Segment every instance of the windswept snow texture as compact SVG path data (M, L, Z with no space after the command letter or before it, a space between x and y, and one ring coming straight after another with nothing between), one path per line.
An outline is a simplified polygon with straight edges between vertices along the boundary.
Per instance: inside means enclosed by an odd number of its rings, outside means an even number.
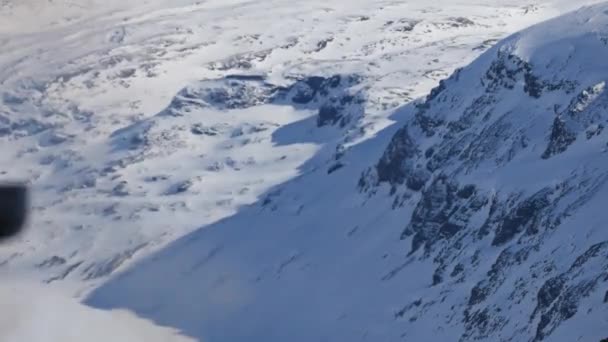
M329 162L325 159L308 161L303 174L271 189L257 203L241 208L237 214L191 233L100 287L87 301L104 309L124 305L163 324L178 327L192 336L225 341L560 341L599 341L608 335L608 240L606 204L608 197L608 135L604 128L608 123L608 4L601 4L554 19L511 36L494 46L470 65L451 74L424 99L392 111L391 118L400 121L363 142L352 144ZM322 156L330 144L326 142L316 156Z
M603 228L608 170L606 162L608 5L597 5L519 33L495 45L509 34L592 1L336 1L156 0L0 1L0 179L26 179L32 186L35 203L29 231L0 250L0 274L29 278L59 287L101 308L127 307L144 316L208 341L474 341L594 341L606 336L607 234Z

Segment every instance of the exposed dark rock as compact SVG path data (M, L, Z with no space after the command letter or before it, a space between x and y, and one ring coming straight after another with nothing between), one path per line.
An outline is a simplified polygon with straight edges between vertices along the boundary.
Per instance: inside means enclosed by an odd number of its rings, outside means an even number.
M316 47L315 52L319 52L327 47L329 43L331 43L334 39L333 37L329 37L331 38L324 39L318 42Z
M425 105L424 103L423 108L428 108L431 102L438 98L438 96L444 92L447 88L446 84L448 83L444 80L440 80L438 85L432 89L431 90L429 94L426 98Z
M84 262L80 261L67 267L65 270L58 275L46 280L45 283L51 283L55 281L63 280L64 279L69 275L83 263Z
M602 121L600 113L605 112L607 105L605 97L600 97L604 91L605 84L601 83L585 89L572 100L566 110L556 117L553 123L548 147L542 155L542 159L547 159L555 155L565 152L570 145L576 141L578 135L584 133L588 140L602 133L604 126L598 121Z
M132 258L136 253L147 245L147 243L145 243L135 247L131 249L118 254L113 257L108 259L104 261L92 263L81 272L83 275L85 280L89 280L96 279L106 276L110 274L120 267L123 263Z
M317 126L320 127L328 125L333 125L337 123L341 118L341 113L340 108L332 104L328 103L322 106L319 110L317 121Z
M577 312L580 299L589 295L595 284L591 282L584 282L580 284L566 289L549 311L548 311L542 315L537 327L537 331L535 341L542 341L545 337L549 335L563 322L573 317Z
M415 116L415 121L416 123L428 137L434 136L437 128L445 124L444 120L440 119L436 119L426 115L422 112L418 112Z
M466 153L467 146L474 146L473 143L477 138L479 144L481 139L473 134L463 134L455 139L447 139L438 147L436 151L427 163L426 167L429 171L434 172L446 166L454 159L460 155ZM468 156L461 156L461 159L466 159L470 162L475 159Z
M524 92L530 96L537 99L540 98L545 91L556 91L561 90L567 93L571 93L577 86L576 82L568 81L551 81L543 80L533 72L533 66L519 57L506 51L500 50L497 55L497 57L493 62L482 81L486 88L490 92L494 92L500 88L514 89L519 79L524 82Z
M576 139L576 135L567 128L565 123L560 117L556 117L553 123L551 132L549 145L545 151L542 155L542 159L547 159L554 155L559 154L565 151Z
M471 292L468 303L470 306L478 304L484 301L487 297L488 293L487 289L483 287L479 284L476 284L471 290Z
M455 121L449 122L448 127L449 133L453 136L470 128L476 123L481 121L485 121L488 116L491 116L494 110L494 104L499 101L493 93L486 93L476 98L469 106L464 109L462 116Z
M488 309L483 309L485 310L477 311L473 314L465 318L465 321L470 328L474 327L478 329L486 329L488 325L489 321L489 316Z
M445 238L449 238L455 235L460 231L465 228L465 226L461 224L448 221L441 226L440 231L440 236L444 237Z
M425 99L423 103L417 105L418 110L415 115L414 123L425 133L427 137L431 137L435 135L437 129L445 124L445 121L441 118L435 117L427 113L435 102L441 102L440 96L443 95L449 83L454 82L458 80L461 69L457 69L447 80L441 80L437 86L431 90L429 95Z
M395 314L395 318L401 318L405 316L405 314L412 310L412 309L420 307L422 304L422 300L420 299L418 299L414 301L405 306Z
M535 226L538 225L541 218L541 214L543 210L550 205L549 197L553 191L549 189L545 189L538 192L522 202L505 217L503 218L498 227L494 238L491 245L498 246L506 243L517 235L527 229L532 230L536 230Z
M414 191L418 191L422 190L426 183L431 177L431 173L426 170L422 168L417 168L411 172L407 177L406 184L408 188Z
M452 23L451 25L454 27L462 27L473 26L476 24L473 21L465 17L456 17L454 18L450 18L450 20Z
M198 99L202 100L213 107L219 108L234 109L246 108L266 103L272 95L278 89L271 85L256 81L229 79L223 84L221 84L217 87L211 87L195 93L190 93L184 92L181 94L184 101L187 101L193 95L195 96L192 102L196 103Z
M506 318L499 315L500 310L498 309L491 310L490 308L485 308L481 310L478 310L471 314L468 310L465 313L464 324L465 322L465 331L459 340L460 342L475 340L487 340L490 335L505 326L508 321Z
M227 71L230 70L247 70L252 68L256 62L261 62L265 60L272 51L272 49L266 49L262 50L235 55L229 58L219 61L211 62L206 66L211 70Z
M588 140L593 138L594 137L600 135L603 131L604 127L602 124L598 124L588 128L585 133L586 133L586 137Z
M475 185L467 185L457 191L457 196L464 199L468 199L469 198L475 193L476 189Z
M514 89L519 77L524 73L526 69L529 69L529 65L518 57L501 50L499 50L497 54L497 58L493 61L489 68L486 72L482 80L482 84L485 85L487 91L494 94L499 88L509 89Z
M114 187L111 192L111 195L114 196L120 197L124 197L129 195L129 192L127 187L128 183L126 181L122 181Z
M429 245L435 240L439 239L439 232L441 228L447 221L452 208L457 187L454 183L450 182L444 175L436 178L431 186L425 191L412 216L410 223L406 229L415 233L412 243L412 248L411 252L415 252L423 244ZM407 237L402 233L402 238Z
M15 121L10 124L10 128L7 130L13 133L29 136L30 135L34 135L42 132L51 128L51 124L46 124L34 119L24 119Z
M541 80L537 75L533 74L532 67L526 63L526 71L524 75L524 91L530 96L534 98L538 99L542 96L543 92L552 92L560 90L564 91L566 93L572 93L578 84L575 82L564 80L556 82L546 81L548 80Z
M338 162L329 167L328 171L326 172L329 174L331 174L340 169L345 166L343 165L345 164Z
M473 48L472 50L476 51L481 50L486 50L488 49L497 43L498 40L496 39L488 39L484 41L479 45Z
M199 135L213 136L217 136L219 133L215 128L211 127L205 127L204 125L200 124L193 124L190 130L192 134Z
M165 175L156 175L152 176L149 176L144 178L144 181L147 182L155 182L167 180L169 179L169 176Z
M543 89L543 85L539 78L532 74L527 67L528 71L524 75L525 84L524 85L524 92L525 92L532 97L537 99L541 97Z
M469 306L477 305L483 302L500 287L501 287L510 267L521 265L528 258L530 247L525 247L519 250L514 251L509 248L502 251L487 274L487 278L480 281L472 288L470 297L469 298Z
M423 191L422 196L413 213L410 222L403 232L401 238L404 239L413 234L411 254L417 250L424 244L428 250L437 240L450 239L456 235L465 228L472 215L486 205L487 201L484 196L475 196L472 194L467 198L463 198L457 195L459 191L458 184L450 180L444 175L440 175L434 179L432 183Z
M25 104L24 103L26 102L26 98L22 96L17 95L13 93L6 92L2 92L2 103L12 106Z
M369 168L364 171L361 174L357 183L357 187L360 192L364 192L370 190L370 189L374 184L369 180L373 178L372 175L372 168Z
M455 277L462 273L464 270L464 265L460 263L458 263L454 268L450 275L451 277Z
M418 25L419 21L408 19L400 19L397 23L393 28L394 31L399 32L409 32L413 31L416 26Z
M554 278L549 279L543 286L539 292L537 306L534 312L533 317L540 311L541 317L537 326L535 341L541 341L552 333L562 322L571 318L577 313L580 301L584 298L588 297L597 287L600 280L606 277L608 266L605 261L608 256L608 242L602 242L592 246L584 253L578 257L567 271ZM590 266L605 271L599 274L595 273L587 273L581 272L581 269L592 262L594 264Z
M563 289L566 282L566 277L563 275L561 275L550 279L546 281L539 291L537 297L537 306L535 310L535 313L540 310L544 310L550 306L558 297Z
M222 110L231 109L243 109L270 103L319 110L318 124L321 126L340 122L343 127L351 118L362 114L365 101L363 91L351 93L349 89L361 81L361 77L354 75L334 75L329 77L315 76L303 77L295 80L293 84L286 87L274 85L267 82L265 76L255 75L241 75L237 74L227 76L222 79L205 81L200 82L198 86L190 86L180 91L174 98L163 114L169 116L179 116L187 114L197 107L209 107ZM212 130L199 124L191 127L191 133L198 135L215 135Z
M181 182L180 182L173 185L165 192L165 195L175 195L186 192L195 184L190 180L186 180Z
M407 177L413 171L413 159L417 157L420 152L414 141L409 134L407 125L398 131L393 137L387 148L376 166L379 182L387 182L393 185L399 184L403 184Z
M294 94L291 99L294 103L299 104L306 104L312 101L320 90L325 80L326 79L322 77L312 76L294 84L291 88L293 90Z
M513 158L513 153L520 149L524 148L523 143L519 146L514 146L511 152L506 152L506 154L499 154L504 147L505 141L513 139L515 145L522 139L516 139L513 130L513 124L509 119L509 113L506 113L491 124L484 127L480 133L476 134L468 132L461 134L460 140L453 143L451 149L455 153L459 153L459 160L469 169L474 168L484 161L493 160L498 163L501 159L505 163Z
M583 126L587 126L593 123L593 121L598 121L601 117L597 115L595 110L592 110L588 113L583 114L585 111L599 107L600 112L606 108L606 98L601 96L605 91L605 82L600 83L586 88L573 99L564 113L567 117L580 122Z
M436 269L433 275L432 284L432 286L435 286L443 282L443 275L445 271L445 266L443 265Z
M573 272L582 267L586 263L590 261L590 260L599 256L601 252L604 252L604 255L608 256L608 241L604 241L593 245L587 251L577 258L570 268L568 272Z
M576 81L560 79L560 75L541 73L545 65L536 65L515 55L510 45L500 50L484 74L467 80L467 85L481 80L481 88L473 84L474 92L462 91L451 84L455 79L442 81L407 118L403 128L396 133L373 171L360 179L360 186L369 188L371 183L389 183L394 199L392 208L398 208L404 191L419 200L402 234L401 239L412 238L410 254L424 248L423 255L408 256L408 260L433 259L435 270L432 275L433 298L440 298L453 289L446 282L461 284L470 281L468 275L477 273L499 246L504 246L486 276L473 281L465 316L466 327L461 341L510 339L509 333L498 330L527 303L537 301L529 325L537 325L537 341L544 339L564 321L576 315L583 297L597 287L596 275L608 278L605 260L590 267L585 264L606 255L602 246L592 248L578 259L567 273L553 274L558 270L563 270L563 250L556 248L552 256L538 252L548 247L546 240L579 208L591 186L584 182L582 174L599 178L600 169L582 167L568 176L568 183L546 188L530 196L525 189L517 189L517 184L489 189L479 184L460 185L458 179L473 179L484 171L498 169L507 164L526 160L528 154L538 148L538 127L543 123L548 126L554 118L550 112L552 108L555 114L548 146L542 156L546 159L563 152L579 138L578 144L588 143L582 140L605 135L607 101L601 83L585 91L564 110L573 93L579 86ZM401 310L398 317L423 319L425 313ZM524 334L534 328L517 323L513 327L521 330L513 335ZM529 268L528 262L535 262L529 274L513 273L516 269ZM489 203L490 192L492 200L489 212L479 210ZM572 249L580 247L580 238L572 242ZM553 183L561 180L550 178L541 182ZM523 107L517 97L532 105ZM485 221L477 234L477 223ZM492 306L507 303L501 309ZM478 66L489 61L484 57ZM508 316L502 317L500 312L508 312ZM475 71L470 67L466 76ZM591 141L595 148L600 142ZM409 189L399 188L405 183ZM506 190L513 185L516 190Z
M44 268L52 267L65 264L67 262L66 259L58 256L53 256L36 265L39 267Z
M266 78L262 75L248 75L230 74L232 75L227 75L224 77L228 80L250 81L258 81L260 82L265 81Z

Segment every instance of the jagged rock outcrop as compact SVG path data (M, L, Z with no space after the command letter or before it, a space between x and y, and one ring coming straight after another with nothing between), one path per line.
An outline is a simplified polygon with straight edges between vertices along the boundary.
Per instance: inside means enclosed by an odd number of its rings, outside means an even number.
M564 42L530 41L531 37L541 36L539 27L511 38L492 49L471 66L458 71L437 86L416 109L414 116L393 136L373 172L365 173L361 178L391 185L391 194L402 194L402 187L421 192L401 238L411 243L410 256L424 246L425 253L417 254L422 259L431 259L436 267L430 283L450 294L465 279L471 280L474 274L480 276L470 291L467 302L462 304L462 320L465 326L460 341L495 339L515 323L514 308L528 312L523 303L534 300L537 307L529 312L528 327L510 334L519 338L501 340L520 340L543 341L549 339L558 328L581 313L579 307L599 289L598 284L606 282L608 262L600 262L605 243L594 244L567 269L559 273L555 270L564 267L549 254L548 241L571 230L574 235L579 234L567 218L578 215L585 206L603 197L597 192L605 186L607 169L601 155L606 139L603 128L608 122L608 102L604 91L606 72L599 74L600 62L592 63L595 73L590 72L583 52L558 50ZM567 33L577 45L597 46L606 55L608 51L599 39L587 35L579 28L576 34ZM484 263L476 254L471 257L467 249L491 251L496 256L485 274L473 271ZM539 268L530 279L514 277L513 272L529 268L531 263ZM585 272L579 270L586 262L581 260L594 260L596 267ZM579 237L576 244L580 248L592 242ZM504 301L506 283L515 288ZM569 19L575 21L578 16L596 16L582 11ZM414 308L410 306L399 313L401 318ZM420 177L419 165L424 165L424 176ZM480 182L463 186L467 179ZM416 187L410 187L409 179L415 179ZM559 52L556 56L548 57L555 48ZM359 189L373 193L369 186ZM546 27L558 25L557 20Z

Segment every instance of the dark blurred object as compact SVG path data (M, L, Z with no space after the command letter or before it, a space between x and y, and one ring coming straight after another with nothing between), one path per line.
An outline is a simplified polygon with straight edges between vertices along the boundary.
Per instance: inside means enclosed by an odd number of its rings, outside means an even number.
M18 234L22 229L26 220L28 208L28 191L26 186L21 184L0 184L0 240L4 240Z

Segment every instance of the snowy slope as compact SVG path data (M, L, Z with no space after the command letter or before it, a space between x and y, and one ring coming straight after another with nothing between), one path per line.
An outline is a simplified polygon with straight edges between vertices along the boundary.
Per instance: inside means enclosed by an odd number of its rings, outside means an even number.
M57 292L49 290L47 286L29 284L13 280L8 284L4 278L3 283L0 287L0 304L2 311L0 318L0 340L4 342L21 342L25 341L34 342L105 342L109 341L124 342L191 342L195 340L180 335L172 329L155 326L149 321L138 318L128 311L122 310L105 311L86 307L75 300Z
M29 181L34 189L34 209L27 235L0 250L0 272L36 279L54 285L67 286L69 292L81 296L112 274L189 232L236 213L241 206L254 203L273 187L327 163L348 147L369 138L392 122L389 117L395 108L427 93L439 80L472 59L508 33L556 14L574 5L567 2L440 1L436 3L376 1L308 1L295 5L290 1L96 1L2 1L0 9L0 109L1 179ZM344 77L329 93L318 93L313 88L336 74ZM222 92L242 92L244 97L226 108ZM314 97L307 102L301 97L292 103L289 92L310 91ZM196 95L202 92L214 93L203 102ZM345 118L334 115L337 110L350 112Z
M102 286L89 297L88 304L105 308L126 306L161 323L180 328L191 336L224 341L262 340L267 341L598 341L607 336L608 234L605 228L608 172L608 136L604 128L608 123L607 62L608 50L608 4L600 4L560 17L510 36L440 83L425 99L390 111L390 118L399 122L362 141L347 142L343 150L328 142L301 168L302 174L267 191L258 202L241 208L236 214L187 235ZM344 76L334 87L329 79L317 87L302 85L276 89L269 95L257 96L266 86L257 79L242 79L226 88L235 92L221 95L223 104L246 102L256 109L291 99L291 107L319 108L317 120L303 120L277 129L272 137L279 146L288 137L291 143L310 141L342 125L342 117L358 117L356 107L340 108ZM206 107L216 93L203 83L185 97ZM319 124L337 116L332 129ZM323 128L304 136L315 123ZM335 94L325 101L323 93Z
M34 189L34 209L29 232L0 249L0 276L14 275L58 286L81 298L100 285L87 302L100 308L128 307L148 318L209 341L302 341L383 340L594 341L604 337L606 234L602 232L606 172L605 105L606 5L600 5L512 36L454 74L509 33L593 1L443 1L428 2L360 1L192 1L5 1L0 1L0 174L3 180L26 179ZM432 91L426 100L414 100Z

